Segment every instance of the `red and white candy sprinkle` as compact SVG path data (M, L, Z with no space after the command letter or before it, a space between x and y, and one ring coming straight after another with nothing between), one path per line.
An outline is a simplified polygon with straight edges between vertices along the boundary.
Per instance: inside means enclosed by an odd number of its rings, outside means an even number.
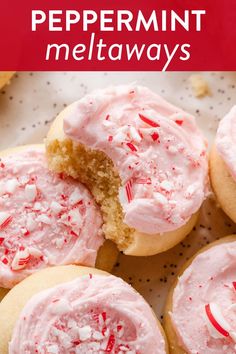
M157 120L153 118L151 118L151 119L147 117L142 114L139 114L139 118L148 125L152 127L160 127L160 126Z
M27 184L25 187L25 193L26 199L28 202L32 202L35 201L37 194L37 189L35 184Z
M132 181L130 181L132 180L128 181L125 187L126 195L128 203L130 203L133 199L132 185Z
M233 332L233 336L235 336L235 334L232 330L229 324L225 319L218 305L214 303L210 303L206 305L205 306L205 311L210 324L213 328L219 335L219 339L221 337L227 337L231 336L232 331Z
M9 213L5 212L0 212L0 230L1 230L8 226L11 221L12 221L12 217Z
M26 248L27 249L17 251L12 261L11 266L12 270L18 270L22 269L26 267L30 260L30 254L28 249Z

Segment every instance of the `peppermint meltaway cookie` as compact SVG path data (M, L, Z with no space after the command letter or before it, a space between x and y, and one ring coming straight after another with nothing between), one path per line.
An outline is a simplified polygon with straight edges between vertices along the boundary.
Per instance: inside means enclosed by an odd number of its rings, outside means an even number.
M11 71L5 72L0 71L0 89L7 84L15 73L16 72L9 72Z
M236 235L232 235L215 242L204 248L186 264L177 279L170 292L167 303L165 317L165 326L166 332L170 345L170 352L174 354L234 354L236 351L236 241Z
M75 266L62 266L42 270L29 277L12 289L0 304L0 350L1 354L79 354L101 354L105 353L118 354L163 354L168 353L164 332L150 307L141 296L129 285L119 278L95 269Z
M99 250L104 243L101 214L91 195L85 186L71 178L48 171L44 148L42 145L30 145L0 152L0 287L10 288L35 271L47 267L64 264L79 264L91 266L97 265L109 270L115 257L112 251L112 246L106 245Z
M221 121L219 125L216 137L215 145L212 150L210 161L210 170L211 182L218 201L220 205L227 215L236 223L236 105L231 110Z
M206 195L208 168L206 152L206 143L196 125L194 117L180 109L170 104L147 88L133 85L106 88L95 91L66 108L55 120L48 135L46 143L49 165L52 170L65 173L79 179L88 186L102 210L105 223L104 228L106 238L113 240L124 253L130 255L152 255L166 250L172 247L182 240L191 230L196 222L199 209Z

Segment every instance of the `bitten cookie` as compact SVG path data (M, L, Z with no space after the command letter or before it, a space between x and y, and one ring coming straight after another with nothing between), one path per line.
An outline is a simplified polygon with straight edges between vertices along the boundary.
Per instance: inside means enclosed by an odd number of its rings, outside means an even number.
M48 135L46 143L49 165L52 170L65 173L76 178L80 178L88 187L101 207L105 223L104 227L105 237L114 241L125 254L141 256L150 255L165 251L180 242L191 230L196 222L199 209L205 197L208 171L208 166L205 141L197 128L194 117L169 103L145 87L129 85L113 87L95 91L66 108L55 120Z
M226 214L236 223L236 105L231 110L221 121L218 128L215 144L212 149L210 160L210 173L212 186L220 205Z
M63 175L59 175L48 170L43 145L30 145L0 152L0 287L10 288L23 279L34 272L45 267L66 264L80 264L90 266L99 266L110 270L117 256L114 246L107 244L103 247L104 239L102 229L102 218L98 207L86 187L77 181Z
M170 345L170 352L174 354L196 353L217 354L234 354L236 346L236 317L235 313L236 299L236 235L232 235L224 238L205 247L198 253L184 266L170 292L166 306L165 321L165 326L166 332Z
M129 285L120 279L107 273L90 268L74 266L62 266L43 270L34 274L12 289L0 304L0 354L29 354L42 353L65 354L73 353L84 354L107 353L116 354L163 354L168 353L164 332L151 309L142 297Z
M16 72L1 72L0 70L0 89L8 83L9 83L10 80L15 73Z

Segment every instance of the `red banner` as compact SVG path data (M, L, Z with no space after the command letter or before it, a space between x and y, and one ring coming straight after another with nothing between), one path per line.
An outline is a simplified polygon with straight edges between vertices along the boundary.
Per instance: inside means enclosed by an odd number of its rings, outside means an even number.
M236 42L236 0L174 0L150 0L146 1L102 0L79 1L67 0L48 1L44 0L26 0L22 2L15 0L9 0L0 2L0 17L1 43L0 70L128 70L137 71L142 70L149 71L172 70L236 70L236 51L234 47Z

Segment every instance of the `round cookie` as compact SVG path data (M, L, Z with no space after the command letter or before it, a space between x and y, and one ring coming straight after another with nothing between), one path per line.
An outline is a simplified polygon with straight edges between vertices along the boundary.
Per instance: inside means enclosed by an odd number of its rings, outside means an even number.
M56 174L48 170L43 145L30 145L7 150L0 153L0 269L0 287L10 288L34 272L45 267L66 264L80 264L99 267L110 271L117 258L117 249L111 242L104 242L102 228L102 220L100 212L92 197L84 185L70 178Z
M198 212L207 192L208 168L205 142L196 125L194 117L178 108L173 106L146 88L138 86L131 85L113 87L96 91L74 103L61 112L52 125L46 140L47 154L50 168L55 171L65 173L76 178L80 178L92 192L103 213L105 237L114 241L123 252L128 255L145 256L162 252L172 247L182 240L191 230L196 223Z
M218 128L216 136L216 140L211 152L210 159L210 171L211 183L219 204L227 215L235 222L236 222L236 149L236 105L231 110L221 121Z
M47 349L47 353L56 353L64 354L72 352L86 354L98 352L102 350L111 354L121 352L145 354L147 353L164 354L169 352L163 331L153 312L143 298L130 286L122 280L109 274L92 268L73 266L60 266L39 271L26 279L12 289L0 304L0 354L22 354L26 352L32 354L37 350L43 350Z
M16 72L1 72L0 70L0 89L8 83L9 83L10 80L15 73Z
M232 328L227 327L229 324L235 328L235 317L233 313L233 305L236 294L234 285L236 266L235 262L236 252L236 235L231 235L214 242L202 249L184 265L170 290L167 300L164 319L164 326L170 347L170 353L177 354L197 353L218 354L226 353L231 354L235 353L236 333L232 333ZM226 335L221 333L221 326L226 327L230 334Z

